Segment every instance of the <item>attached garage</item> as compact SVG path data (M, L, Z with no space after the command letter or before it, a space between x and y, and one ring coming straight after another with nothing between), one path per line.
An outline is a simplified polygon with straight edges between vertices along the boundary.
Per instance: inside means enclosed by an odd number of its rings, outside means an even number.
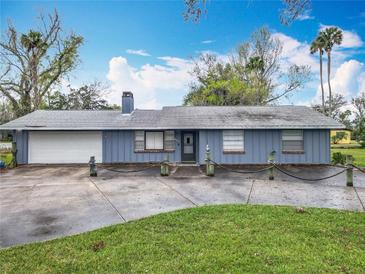
M54 164L77 163L87 163L91 156L95 156L97 163L102 161L102 131L30 131L28 138L28 164Z

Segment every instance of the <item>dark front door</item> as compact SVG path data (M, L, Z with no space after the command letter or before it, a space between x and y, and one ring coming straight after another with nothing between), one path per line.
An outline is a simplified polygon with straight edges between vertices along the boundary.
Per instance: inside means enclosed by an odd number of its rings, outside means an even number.
M196 156L195 149L195 133L193 132L182 132L182 161L185 162L195 162L196 160L195 154Z

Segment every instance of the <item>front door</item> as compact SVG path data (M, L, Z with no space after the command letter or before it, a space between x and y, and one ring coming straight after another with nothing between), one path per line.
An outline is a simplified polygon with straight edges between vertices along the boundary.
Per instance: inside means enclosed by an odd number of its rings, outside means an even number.
M182 145L183 143L182 150L182 162L194 162L196 161L195 156L195 133L193 132L182 132Z

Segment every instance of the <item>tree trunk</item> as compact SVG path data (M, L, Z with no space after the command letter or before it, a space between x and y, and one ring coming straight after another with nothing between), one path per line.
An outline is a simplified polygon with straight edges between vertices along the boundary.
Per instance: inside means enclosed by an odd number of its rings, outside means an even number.
M323 57L323 51L324 50L320 49L320 79L321 84L322 100L322 111L324 115L325 113L325 97L323 83L323 60L322 55Z
M331 61L331 52L329 49L327 52L328 59L327 62L327 76L328 80L329 96L329 116L332 117L332 93L330 81L330 73Z

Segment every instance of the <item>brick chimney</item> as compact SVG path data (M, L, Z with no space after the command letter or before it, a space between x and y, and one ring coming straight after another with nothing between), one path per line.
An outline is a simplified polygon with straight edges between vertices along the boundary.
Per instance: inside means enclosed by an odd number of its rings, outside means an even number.
M129 91L124 91L122 97L122 114L130 114L134 109L134 102L133 93Z

